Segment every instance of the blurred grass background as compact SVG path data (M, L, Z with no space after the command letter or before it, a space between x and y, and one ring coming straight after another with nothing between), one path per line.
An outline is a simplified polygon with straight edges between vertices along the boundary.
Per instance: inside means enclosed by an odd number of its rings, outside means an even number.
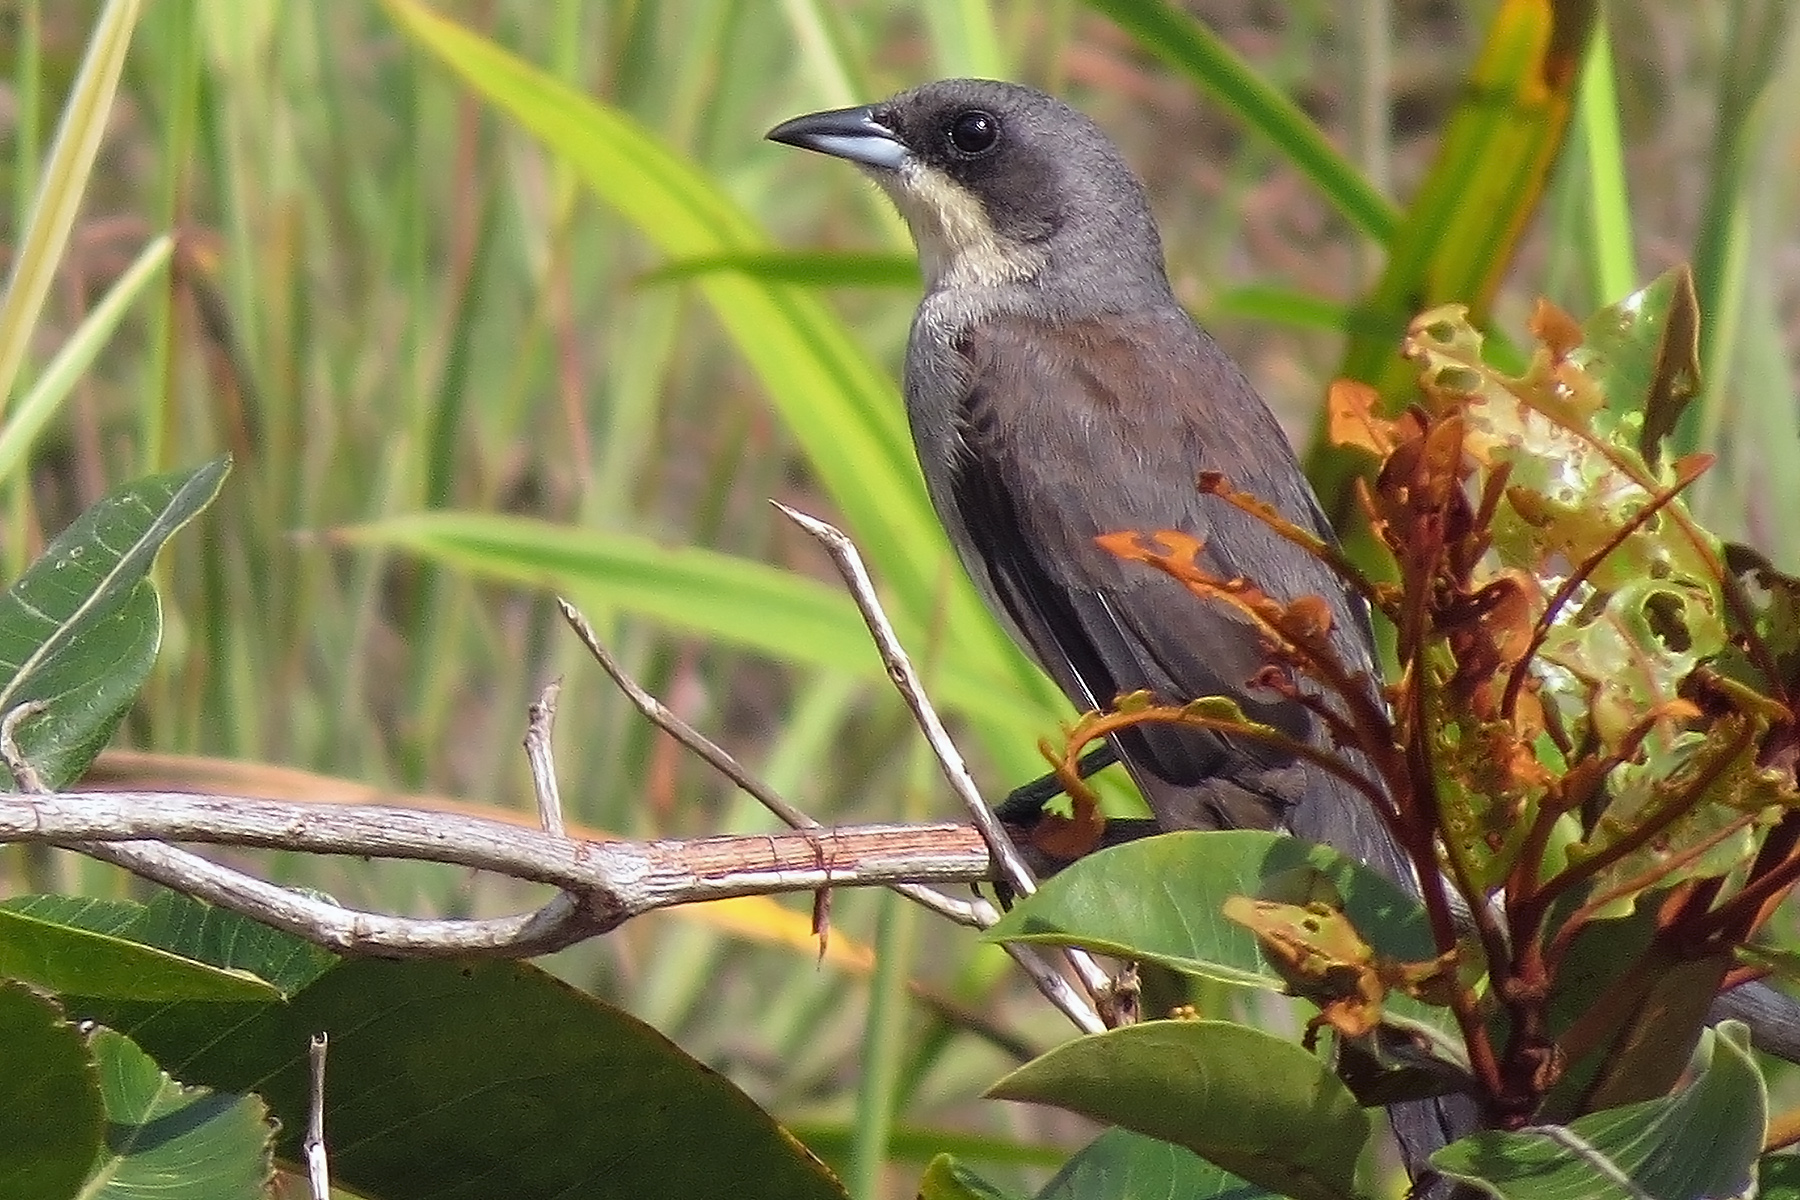
M216 508L166 554L160 571L170 629L156 677L118 742L162 757L111 756L108 777L152 784L227 778L244 791L344 797L330 779L526 812L531 805L520 740L526 706L548 677L566 676L558 743L565 801L582 824L636 837L764 828L765 818L637 718L585 661L540 590L491 584L405 556L333 545L329 530L432 509L509 513L728 553L825 576L819 557L764 501L770 496L833 516L764 393L690 284L646 279L663 257L556 162L412 47L373 0L160 0L146 7L106 142L38 339L46 356L156 232L180 238L169 285L136 310L4 497L0 545L10 578L65 521L116 481L232 450L237 466ZM765 143L762 132L795 113L872 99L927 78L967 73L1015 77L1064 94L1112 133L1152 188L1176 285L1304 441L1343 347L1332 320L1371 286L1383 259L1285 160L1109 20L1072 0L552 0L465 0L436 9L642 123L791 248L905 252L905 233L874 189L846 168ZM1722 457L1701 498L1711 524L1800 567L1795 381L1800 358L1800 105L1792 21L1780 0L1611 4L1604 29L1614 88L1583 109L1493 311L1516 342L1536 295L1583 314L1675 263L1697 260L1712 288L1708 390L1693 443ZM834 901L838 947L879 943L884 971L847 952L823 967L760 912L651 918L558 957L557 970L646 1018L831 1148L860 1135L858 1192L877 1186L886 1119L968 1133L989 1156L1057 1134L1060 1120L970 1101L1010 1061L1004 1048L952 1014L956 1003L1041 1046L1063 1029L970 935L923 921L879 897L842 893ZM591 614L643 682L822 820L947 816L951 807L898 704L861 671L786 667L625 613ZM1403 204L1421 180L1495 3L1191 0L1186 6L1330 134L1381 191ZM0 0L0 242L11 246L98 3ZM510 883L413 865L275 860L275 876L399 912L488 913L535 899ZM878 362L896 370L915 294L890 284L821 292ZM4 852L0 887L118 893L132 885L83 860ZM950 1148L941 1133L914 1142L900 1129L893 1155ZM906 999L909 980L945 1001L931 1009ZM995 794L1018 780L983 767Z

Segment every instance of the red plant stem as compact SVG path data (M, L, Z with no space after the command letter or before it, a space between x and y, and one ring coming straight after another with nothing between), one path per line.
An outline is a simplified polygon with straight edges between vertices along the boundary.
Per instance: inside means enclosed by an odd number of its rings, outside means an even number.
M1800 856L1789 858L1757 877L1718 907L1702 915L1691 934L1705 943L1717 943L1723 940L1745 941L1773 912L1786 897L1787 891L1800 881Z
M1729 754L1720 755L1681 799L1663 804L1639 827L1604 849L1579 861L1554 877L1534 893L1530 903L1535 906L1534 919L1540 921L1556 898L1574 886L1589 879L1647 844L1692 810L1705 790L1747 747L1752 737L1752 728L1745 724Z
M1703 840L1664 861L1658 862L1640 874L1588 900L1577 909L1560 928L1552 941L1546 957L1553 972L1560 967L1562 959L1580 930L1601 909L1627 896L1645 891L1674 871L1682 869L1728 838L1754 822L1757 814L1744 814Z
M1441 826L1434 771L1422 735L1428 674L1419 655L1412 660L1413 687L1410 691L1412 736L1405 739L1407 793L1413 800L1412 812L1402 812L1399 827L1402 842L1414 864L1435 939L1441 951L1457 946L1455 922L1437 860L1435 833ZM1473 997L1464 987L1454 988L1451 1006L1469 1053L1471 1068L1490 1096L1501 1096L1505 1090L1504 1074ZM1456 877L1457 887L1468 900L1492 978L1503 973L1507 964L1505 940L1478 892L1462 872L1459 856L1445 855Z
M1336 546L1308 533L1282 518L1266 503L1233 487L1223 473L1207 472L1201 476L1201 490L1221 499L1262 523L1278 536L1304 550L1328 566L1374 610L1382 611L1380 592L1367 576Z

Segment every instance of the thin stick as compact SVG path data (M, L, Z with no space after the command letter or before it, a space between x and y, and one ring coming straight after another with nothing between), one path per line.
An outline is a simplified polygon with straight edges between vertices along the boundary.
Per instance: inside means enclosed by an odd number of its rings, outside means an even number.
M523 742L529 764L539 811L540 824L546 833L561 838L565 833L559 787L554 761L552 737L561 685L561 679L552 679L542 690L538 699L528 710L528 723Z
M324 1104L325 1071L328 1037L326 1032L322 1031L311 1037L309 1045L310 1077L308 1128L303 1144L303 1156L307 1167L312 1200L330 1200L329 1165L325 1143Z
M837 568L874 639L892 681L913 714L953 791L964 805L1006 879L1021 896L1036 891L1034 879L1007 832L988 807L953 740L928 699L915 669L885 614L867 570L854 543L837 528L775 501L775 507L821 544ZM1091 997L1098 998L1110 992L1110 979L1087 952L1071 949L1063 952ZM1077 1024L1084 1028L1099 1028L1099 1018L1084 1005ZM1028 956L1014 952L1014 958L1024 964Z

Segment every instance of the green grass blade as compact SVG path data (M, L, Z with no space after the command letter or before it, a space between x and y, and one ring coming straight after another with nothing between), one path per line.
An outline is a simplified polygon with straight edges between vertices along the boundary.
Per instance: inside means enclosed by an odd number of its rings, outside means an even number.
M713 640L750 648L790 663L853 672L871 682L886 681L886 672L851 601L834 586L777 568L694 546L669 546L648 539L508 516L464 513L428 513L387 519L334 531L333 539L348 544L397 550L487 578L564 591L579 603L641 614ZM949 659L939 664L931 687L943 705L981 718L988 727L1007 729L1013 737L1037 737L1053 726L1049 713L1013 701L997 702L1003 683L974 664ZM906 613L894 613L897 630L910 645L925 645L929 630Z
M109 0L89 41L87 54L64 109L61 123L45 163L29 221L17 247L12 274L0 303L0 412L5 409L45 297L68 240L93 162L101 142L140 7L140 0Z
M1590 298L1599 304L1615 303L1637 289L1637 271L1610 33L1603 23L1591 43L1578 90L1578 126L1588 166L1590 235L1587 241L1596 296Z
M1437 157L1391 244L1388 264L1371 296L1359 308L1358 325L1337 374L1376 386L1390 405L1401 402L1415 387L1413 368L1398 355L1399 341L1407 323L1418 311L1447 301L1467 304L1480 324L1541 196L1570 119L1580 64L1598 13L1598 0L1505 0L1496 11L1482 49L1444 135ZM1325 443L1322 411L1307 467L1326 512L1341 529L1355 520L1352 482L1362 460Z
M1326 137L1316 124L1289 98L1269 85L1209 28L1167 0L1087 0L1091 7L1112 19L1149 50L1221 102L1243 125L1269 140L1355 226L1380 244L1390 244L1400 226L1400 213Z
M80 325L0 427L0 480L8 479L22 464L39 434L108 341L127 310L159 274L170 258L174 242L165 234L151 242Z
M764 283L816 288L903 288L918 291L922 279L915 255L866 252L759 251L714 254L677 259L644 274L638 282L646 286L692 281L715 273L735 273Z
M945 566L949 552L918 475L896 389L816 298L797 288L769 286L734 275L714 275L698 283L726 331L756 373L833 499L845 512L862 549L911 615L927 613L943 604L945 644L1009 674L1041 696L1048 694L986 615L965 579ZM674 155L628 117L558 82L411 0L387 0L386 7L402 29L571 165L590 188L667 254L677 257L769 249L762 233L700 170Z

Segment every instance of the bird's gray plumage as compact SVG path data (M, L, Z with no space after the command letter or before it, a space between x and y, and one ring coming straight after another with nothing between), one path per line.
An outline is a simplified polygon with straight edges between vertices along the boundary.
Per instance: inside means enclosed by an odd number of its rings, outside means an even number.
M1254 629L1225 605L1200 601L1164 573L1119 559L1094 542L1101 533L1177 529L1204 541L1202 564L1220 578L1248 577L1279 600L1318 595L1331 609L1334 644L1346 665L1373 678L1372 640L1362 605L1324 564L1224 501L1197 491L1199 472L1212 469L1322 539L1333 536L1277 422L1235 364L1177 303L1166 278L1160 241L1143 187L1093 122L1057 100L1015 84L962 80L929 84L876 105L795 119L769 136L860 162L897 203L916 239L927 286L910 335L903 390L930 497L965 567L993 611L1079 708L1107 708L1119 694L1148 688L1167 701L1229 695L1253 718L1322 745L1318 724L1302 705L1250 683L1266 661ZM1347 852L1406 885L1411 870L1368 801L1331 774L1262 743L1187 729L1147 726L1117 737L1114 746L1164 828L1280 827ZM1397 1106L1394 1125L1410 1170L1474 1118L1467 1103L1454 1099Z
M1201 564L1222 578L1247 576L1280 600L1319 595L1331 608L1335 644L1349 667L1372 672L1367 616L1329 568L1228 503L1197 491L1198 473L1213 469L1321 538L1332 536L1279 425L1233 361L1194 322L1171 293L1147 196L1108 138L1084 115L1047 95L1009 83L960 80L929 84L872 107L838 113L831 152L860 160L896 201L920 245L927 286L910 334L904 382L909 419L931 498L965 567L992 609L1080 708L1106 708L1121 693L1147 688L1167 701L1230 695L1251 715L1303 740L1321 736L1303 706L1248 684L1266 661L1254 630L1227 606L1200 601L1163 573L1116 558L1093 539L1118 530L1180 530L1205 541ZM1120 756L1165 828L1279 827L1334 845L1398 879L1409 869L1368 802L1329 774L1260 743L1170 727L1145 727L1116 740ZM973 112L993 122L993 146L970 154L955 143L956 123ZM772 133L803 144L819 118L803 118ZM871 154L858 156L852 134L870 139Z

